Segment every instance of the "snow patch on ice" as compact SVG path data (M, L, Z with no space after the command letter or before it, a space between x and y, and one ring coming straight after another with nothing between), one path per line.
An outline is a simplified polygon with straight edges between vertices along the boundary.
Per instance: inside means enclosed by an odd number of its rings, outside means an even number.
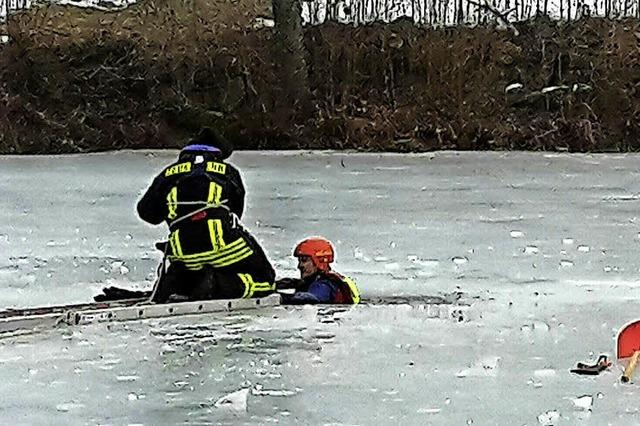
M586 411L591 411L593 404L593 399L594 399L592 395L582 395L577 397L566 397L565 399L571 400L575 409Z
M215 407L235 411L247 411L247 401L250 390L249 388L244 388L231 393L224 396L218 399L215 403Z
M534 371L534 376L539 377L555 377L557 374L556 370L548 368L543 368L545 369L539 369Z
M441 409L439 408L421 408L417 410L417 413L422 414L436 414L441 412Z
M475 377L496 376L496 371L501 361L501 356L489 356L477 361L473 365L458 372L456 375L458 378L471 377Z
M544 426L551 426L555 425L560 418L560 416L559 412L554 410L546 411L547 412L540 414L537 418L539 423Z
M579 287L598 287L605 286L613 288L618 287L625 287L640 288L640 280L633 281L623 280L591 280L587 279L577 280L570 280L563 280L563 284L564 283L572 285Z
M81 409L85 407L85 405L83 404L78 403L74 402L67 402L56 405L56 410L62 412L67 412L72 410Z
M251 395L263 396L286 397L296 395L300 389L293 390L279 389L281 390L273 389L265 389L261 384L256 384L251 390Z
M135 375L120 375L122 376L117 376L116 379L119 382L133 382L138 380L139 378L139 376Z

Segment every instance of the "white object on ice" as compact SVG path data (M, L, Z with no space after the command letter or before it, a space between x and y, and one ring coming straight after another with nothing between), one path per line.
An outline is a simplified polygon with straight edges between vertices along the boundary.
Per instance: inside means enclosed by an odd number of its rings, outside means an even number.
M298 392L293 390L279 389L264 389L262 385L258 384L251 390L252 395L261 396L285 397L296 395Z
M592 409L593 403L593 396L591 395L584 395L574 398L566 398L571 400L576 408L582 410L589 411Z
M85 405L83 404L72 402L67 402L56 405L56 410L62 412L67 412L71 410L80 409L85 408Z
M550 426L555 424L560 417L560 415L557 411L553 410L551 410L541 414L537 417L539 423L544 426Z
M462 370L458 372L456 376L459 378L468 377L491 376L495 376L497 367L498 367L502 357L496 356L489 356L475 362L471 367Z
M215 403L215 407L219 408L223 408L235 411L247 411L247 401L250 390L249 388L245 388L231 393L218 399Z
M468 258L466 257L457 256L452 258L452 262L457 265L468 263Z

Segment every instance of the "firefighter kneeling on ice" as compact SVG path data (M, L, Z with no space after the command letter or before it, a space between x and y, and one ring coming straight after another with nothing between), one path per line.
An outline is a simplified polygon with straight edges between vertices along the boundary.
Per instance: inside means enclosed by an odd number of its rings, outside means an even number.
M357 304L361 301L359 291L354 281L350 278L333 271L330 265L334 260L335 252L331 243L326 239L319 237L312 237L304 240L297 245L293 254L298 260L298 269L300 273L300 279L290 278L281 279L277 281L277 290L296 289L293 294L282 294L282 303L287 304Z
M226 161L233 149L227 140L213 129L206 128L182 149L177 160L163 169L153 182L137 205L138 214L144 221L156 225L166 221L170 233L165 255L171 264L161 277L152 296L153 301L159 303L175 300L199 300L260 297L273 293L275 289L275 272L261 247L249 232L238 222L243 213L245 192L240 174L237 169Z

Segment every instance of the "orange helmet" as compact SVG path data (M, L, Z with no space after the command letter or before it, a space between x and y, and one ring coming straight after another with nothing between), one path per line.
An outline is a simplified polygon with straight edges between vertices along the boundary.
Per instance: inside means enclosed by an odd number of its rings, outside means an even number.
M317 268L323 271L327 271L330 269L329 264L334 261L334 250L332 244L326 239L319 237L311 237L300 242L296 247L293 254L295 257L306 256L310 257Z

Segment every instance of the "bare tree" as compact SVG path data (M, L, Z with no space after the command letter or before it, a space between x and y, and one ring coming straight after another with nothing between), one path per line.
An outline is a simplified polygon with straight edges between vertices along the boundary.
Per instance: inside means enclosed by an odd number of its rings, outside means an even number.
M307 115L310 111L310 93L306 60L306 51L303 41L301 6L299 0L273 0L272 6L275 25L275 38L276 59L281 80L282 88L285 92L285 100L293 102L293 110L297 106L297 112Z

